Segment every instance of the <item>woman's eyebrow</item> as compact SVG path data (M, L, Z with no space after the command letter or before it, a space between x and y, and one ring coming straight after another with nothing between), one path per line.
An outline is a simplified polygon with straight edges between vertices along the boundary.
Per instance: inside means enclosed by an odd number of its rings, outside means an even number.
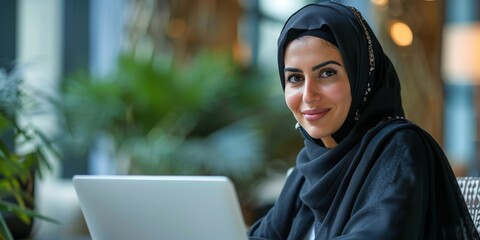
M343 66L341 64L336 61L332 60L330 60L316 65L311 68L312 70L313 71L314 71L325 66L329 64L334 64L339 66ZM296 68L286 67L285 69L284 67L284 72L303 72L300 69Z
M341 64L333 60L329 60L331 61L327 61L316 65L311 68L312 70L313 71L314 71L325 66L329 64L335 64L339 66L343 66Z

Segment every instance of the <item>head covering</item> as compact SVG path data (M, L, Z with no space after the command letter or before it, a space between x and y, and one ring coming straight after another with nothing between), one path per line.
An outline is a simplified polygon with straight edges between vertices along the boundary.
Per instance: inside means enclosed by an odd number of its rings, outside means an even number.
M281 82L285 87L284 70L284 51L289 42L304 34L330 39L338 48L345 64L351 87L352 103L346 120L333 136L339 145L331 149L325 148L320 141L311 138L301 126L300 129L305 138L305 146L297 156L296 164L273 208L260 220L252 226L249 232L250 239L303 239L309 228L315 222L315 239L336 239L341 236L351 239L480 239L469 213L447 158L440 147L428 133L404 118L400 94L400 84L394 67L383 51L378 40L359 12L355 8L332 2L324 2L317 4L309 4L297 11L287 20L278 40L278 64Z
M332 43L338 47L345 64L351 87L352 103L347 118L341 127L332 137L339 143L351 132L356 124L358 129L357 134L362 135L365 130L371 127L383 119L389 117L404 117L400 93L400 84L395 70L391 62L385 54L374 34L359 12L355 8L333 3L323 3L321 4L310 4L300 9L287 20L280 34L278 41L278 68L282 87L285 88L284 67L284 53L287 46L291 41L305 34L320 37ZM307 133L301 128L302 133L308 137ZM319 32L323 34L314 35Z
M286 36L287 37L285 47L283 50L285 50L286 46L289 43L294 40L300 38L304 36L312 36L323 39L327 41L332 44L338 48L338 45L334 36L330 30L329 28L321 28L319 29L305 30L291 31L289 32L291 33ZM282 83L284 86L284 81L282 78Z

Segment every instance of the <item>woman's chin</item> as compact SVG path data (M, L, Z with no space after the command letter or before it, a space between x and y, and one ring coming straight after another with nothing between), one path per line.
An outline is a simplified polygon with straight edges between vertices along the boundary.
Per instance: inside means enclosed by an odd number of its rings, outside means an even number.
M309 126L305 129L310 136L311 137L315 139L321 139L330 136L329 132L327 132L315 126Z

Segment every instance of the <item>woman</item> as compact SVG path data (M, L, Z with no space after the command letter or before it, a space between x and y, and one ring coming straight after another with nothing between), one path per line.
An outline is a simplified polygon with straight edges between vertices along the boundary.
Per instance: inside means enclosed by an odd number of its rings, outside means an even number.
M297 128L305 138L305 146L298 155L296 164L274 206L265 216L252 226L249 233L251 239L479 239L450 166L442 150L430 135L414 124L405 119L401 102L399 81L393 65L385 54L369 26L357 10L337 3L309 4L294 13L285 24L278 41L278 67L287 105L298 122Z

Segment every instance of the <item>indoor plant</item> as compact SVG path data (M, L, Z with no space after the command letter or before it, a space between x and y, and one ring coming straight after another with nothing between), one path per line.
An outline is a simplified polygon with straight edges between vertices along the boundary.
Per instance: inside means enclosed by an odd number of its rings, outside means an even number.
M33 218L41 219L55 222L55 220L39 214L35 211L34 190L34 183L37 176L42 177L43 170L51 168L46 155L58 156L52 144L47 138L31 121L31 109L39 110L36 99L40 96L33 97L25 87L21 74L20 68L16 68L9 72L1 68L0 71L0 194L0 239L10 239L28 236L31 229Z

